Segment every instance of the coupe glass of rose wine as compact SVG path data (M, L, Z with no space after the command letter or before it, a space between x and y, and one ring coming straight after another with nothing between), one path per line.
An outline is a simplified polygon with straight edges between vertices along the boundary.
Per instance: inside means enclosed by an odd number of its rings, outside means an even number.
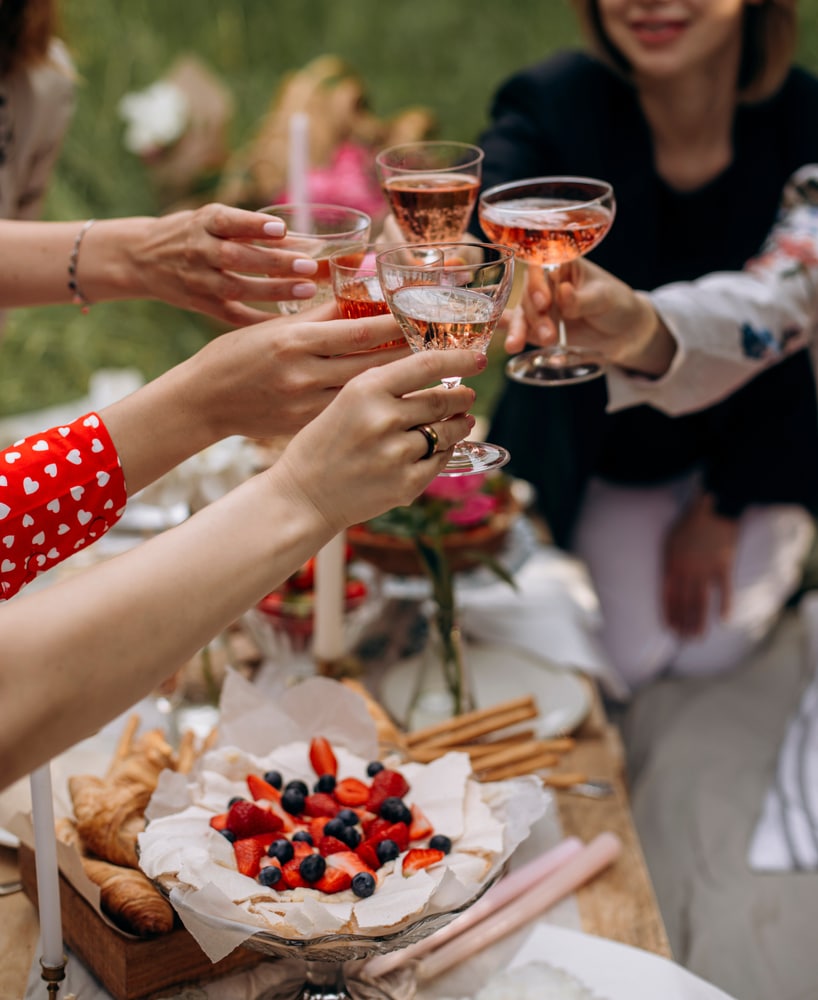
M511 248L491 244L450 242L429 244L416 244L379 253L377 257L377 267L381 285L388 305L413 351L471 348L486 352L495 327L506 305L513 282L514 252ZM452 457L441 475L466 475L484 472L504 466L511 456L504 448L485 442L466 440L455 445ZM407 258L407 250L422 254L423 265ZM448 389L460 384L459 377L441 380Z
M390 147L379 153L375 162L380 183L403 236L408 241L422 243L458 240L464 235L476 202L482 175L483 151L475 145L450 141L418 141Z
M589 252L604 238L613 223L615 212L615 200L612 186L607 182L591 178L565 176L533 178L492 187L481 194L478 211L481 227L489 238L513 247L519 259L542 267L553 290L559 284L561 267ZM509 377L521 382L540 385L560 385L587 381L604 373L606 361L603 355L585 348L568 346L564 320L557 314L558 342L555 346L526 352L511 359L505 368Z
M333 295L330 279L329 258L333 252L354 243L365 242L370 238L371 219L366 213L341 205L313 203L291 203L264 207L258 211L280 218L287 227L287 236L281 244L282 248L316 260L319 270L309 279L317 284L318 290L312 298L300 300L287 300L277 303L281 312L291 315L331 300Z

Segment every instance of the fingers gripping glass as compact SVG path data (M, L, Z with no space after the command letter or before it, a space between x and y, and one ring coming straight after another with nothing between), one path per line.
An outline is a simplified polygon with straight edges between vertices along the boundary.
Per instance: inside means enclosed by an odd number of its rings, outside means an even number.
M508 299L513 279L514 251L507 247L484 244L454 243L414 244L380 253L377 258L377 267L381 285L388 305L413 351L471 348L486 352L494 330ZM451 459L441 474L465 475L483 472L504 466L510 457L506 450L490 443L467 440L456 444ZM458 385L461 380L457 377L441 380L449 388Z

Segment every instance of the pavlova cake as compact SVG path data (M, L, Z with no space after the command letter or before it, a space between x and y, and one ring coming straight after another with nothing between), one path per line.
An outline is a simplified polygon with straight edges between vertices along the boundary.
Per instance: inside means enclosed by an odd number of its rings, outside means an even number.
M491 881L546 808L549 799L535 778L480 784L472 777L468 755L453 752L427 765L374 760L345 747L338 732L331 740L321 735L289 741L261 755L231 744L205 753L196 771L184 781L172 774L160 785L148 827L139 837L140 867L169 893L186 924L214 961L240 943L242 927L247 938L262 929L285 939L304 940L334 934L379 936L394 933L426 915L449 912L467 904ZM211 935L197 935L198 915L206 925L228 920L232 931L226 952ZM338 685L337 697L360 699ZM320 678L298 686L334 684Z

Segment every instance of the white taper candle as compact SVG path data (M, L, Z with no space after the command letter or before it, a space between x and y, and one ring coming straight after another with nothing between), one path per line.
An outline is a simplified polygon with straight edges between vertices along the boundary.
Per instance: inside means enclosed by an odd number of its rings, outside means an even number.
M302 206L302 210L296 214L295 231L304 233L309 231L309 210L306 204L310 201L309 192L309 116L304 112L295 112L290 117L288 125L288 158L287 195L289 202Z
M50 764L46 764L31 773L30 780L35 847L35 861L42 948L41 962L45 967L54 968L64 966L64 958L60 903L60 892Z
M345 575L345 561L346 539L345 533L341 532L319 551L316 558L313 652L314 659L321 661L336 661L346 653L344 633Z

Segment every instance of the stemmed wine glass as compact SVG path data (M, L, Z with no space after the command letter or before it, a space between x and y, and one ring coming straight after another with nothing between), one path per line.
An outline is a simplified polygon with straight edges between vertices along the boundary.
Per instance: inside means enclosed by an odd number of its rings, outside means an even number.
M387 303L413 351L473 348L486 352L493 332L507 302L513 281L514 250L505 246L464 242L415 244L382 252L376 258L378 274ZM465 475L483 472L504 466L511 456L504 448L485 442L466 440L455 445L452 457L441 475ZM460 383L460 378L444 378L442 383L450 389ZM423 263L418 265L417 253L422 255Z
M330 279L329 258L335 250L360 242L366 242L370 237L371 219L366 213L346 206L316 203L291 203L264 207L258 211L280 218L287 227L287 236L281 247L314 259L318 265L318 270L311 278L319 288L313 298L287 300L278 302L280 312L291 315L333 299L333 292Z
M466 143L450 141L418 141L390 147L380 152L375 161L376 169L382 188L402 234L407 241L421 243L459 240L464 234L476 202L482 176L481 171L484 154L479 147Z
M508 183L489 188L480 195L478 213L482 229L489 238L513 247L519 257L529 263L541 265L554 291L559 283L561 267L589 252L604 238L613 223L615 212L615 200L612 186L607 182L591 178L566 176L533 178ZM507 373L512 379L529 384L554 385L583 382L604 374L606 360L602 354L585 348L568 346L564 320L557 314L558 345L526 352L511 359L506 366Z

